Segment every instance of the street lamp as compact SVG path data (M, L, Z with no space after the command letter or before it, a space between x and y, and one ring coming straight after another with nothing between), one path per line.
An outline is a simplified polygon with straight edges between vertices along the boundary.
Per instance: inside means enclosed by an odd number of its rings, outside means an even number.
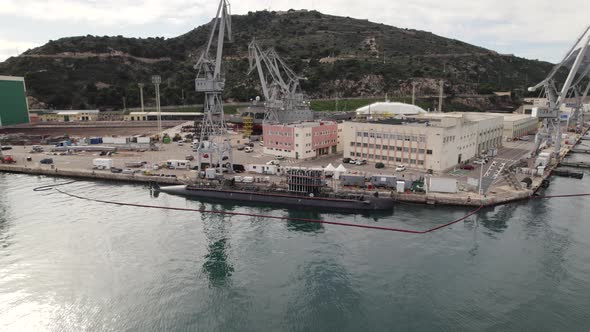
M144 84L142 83L138 83L138 84L140 91L140 96L141 110L142 114L144 111L144 107L143 92Z
M155 86L156 98L157 120L158 124L158 135L161 136L162 134L161 114L160 103L160 95L159 86L161 82L161 78L159 75L155 75L153 76L152 77L152 82Z

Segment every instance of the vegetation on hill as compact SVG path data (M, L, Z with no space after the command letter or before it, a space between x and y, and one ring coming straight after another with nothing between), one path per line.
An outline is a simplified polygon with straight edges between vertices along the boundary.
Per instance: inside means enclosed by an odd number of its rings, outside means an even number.
M399 28L352 18L325 15L315 11L292 11L281 13L262 11L232 17L233 42L226 43L224 50L224 72L227 78L225 98L232 101L247 101L261 94L257 74L248 75L248 43L255 37L263 47L274 47L296 72L305 77L302 83L303 90L311 98L323 98L370 97L387 95L400 97L412 94L410 81L418 81L419 96L438 94L438 79L445 80L445 92L449 103L463 103L459 95L489 94L495 91L513 91L515 96L523 96L526 86L543 79L552 64L504 55L459 41L438 36L428 32ZM206 42L211 24L206 24L175 38L136 38L87 36L64 38L34 49L0 63L0 74L25 76L29 95L52 108L86 108L121 109L124 103L129 107L139 107L139 90L137 83L145 83L144 94L147 106L153 102L154 90L149 78L156 73L162 77L161 94L162 105L202 104L202 96L193 91L194 70L193 65ZM468 109L479 109L493 107L493 99L463 104ZM432 105L431 99L423 99L423 103Z

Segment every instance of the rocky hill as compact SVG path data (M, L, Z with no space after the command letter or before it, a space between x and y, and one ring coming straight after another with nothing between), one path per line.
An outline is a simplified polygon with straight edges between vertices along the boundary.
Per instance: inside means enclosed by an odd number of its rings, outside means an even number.
M553 65L549 63L529 60L509 55L504 55L456 40L441 37L428 32L399 28L357 19L327 15L314 11L292 11L285 12L257 12L232 16L233 43L226 43L224 50L224 71L227 78L226 100L245 101L261 94L256 74L248 75L247 45L255 37L263 47L273 46L295 70L307 78L301 83L309 98L358 97L408 95L411 90L411 80L418 81L420 95L438 94L436 83L440 78L445 80L445 93L456 101L465 100L465 107L471 109L489 107L490 101L475 102L460 98L461 95L488 94L494 91L513 91L518 97L529 83L541 81ZM154 93L149 79L154 73L162 76L162 105L195 104L203 100L194 90L193 81L195 74L193 66L207 39L211 24L206 24L175 38L138 38L87 36L64 38L34 49L0 63L0 74L25 76L29 94L37 103L56 108L89 108L122 109L124 99L128 107L136 107L139 103L138 82L146 83L146 98L149 103Z

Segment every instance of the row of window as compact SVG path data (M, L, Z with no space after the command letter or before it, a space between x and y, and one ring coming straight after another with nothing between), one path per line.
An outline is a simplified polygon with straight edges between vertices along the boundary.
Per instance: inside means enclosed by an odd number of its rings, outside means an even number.
M403 140L407 141L420 142L426 142L426 135L409 135L396 133L374 132L357 132L357 137L365 137L381 139Z
M424 160L420 160L408 158L395 157L389 156L377 155L361 153L356 152L358 153L351 152L349 157L356 157L365 158L371 160L380 160L385 161L402 162L407 164L416 165L424 165Z
M336 143L336 140L334 139L332 140L327 140L320 142L319 141L316 145L315 143L314 146L320 145L324 145L332 143Z
M351 142L350 145L351 147L355 147L373 149L382 150L399 151L417 153L424 154L425 152L428 154L432 154L432 150L428 149L424 149L412 148L397 146L391 146L376 144L372 144L356 142Z

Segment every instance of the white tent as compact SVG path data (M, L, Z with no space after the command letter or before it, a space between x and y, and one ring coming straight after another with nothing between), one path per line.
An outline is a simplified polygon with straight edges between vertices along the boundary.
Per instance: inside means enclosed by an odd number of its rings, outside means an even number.
M336 179L339 179L342 174L346 173L347 169L341 164L335 169L334 174L334 176L332 176Z
M329 173L331 173L337 170L336 169L331 163L329 165L324 168L324 172Z

